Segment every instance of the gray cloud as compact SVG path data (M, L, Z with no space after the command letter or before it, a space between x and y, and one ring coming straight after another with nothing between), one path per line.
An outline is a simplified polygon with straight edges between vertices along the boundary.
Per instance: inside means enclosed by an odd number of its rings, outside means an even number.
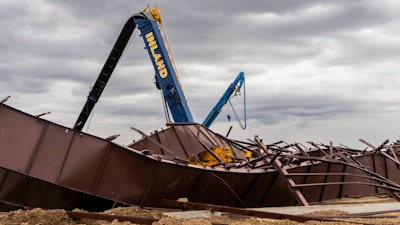
M320 134L329 135L326 139L336 141L363 138L378 142L383 136L392 137L398 132L393 126L400 99L397 89L400 79L398 73L400 52L399 15L400 8L392 1L273 1L244 2L240 1L211 1L191 2L175 1L151 1L152 6L158 5L192 113L198 122L202 120L240 71L246 72L247 86L247 113L251 126L247 134L251 135L275 132L270 138L293 140L314 135L320 139ZM28 2L15 0L0 2L0 96L13 95L8 104L32 113L52 110L47 119L69 126L73 124L124 23L131 15L144 9L148 3L144 1L56 1ZM132 125L149 132L163 126L164 118L159 94L153 83L154 71L141 39L138 32L130 42L96 108L89 131L104 137L111 130L127 132L127 141L132 138L128 127ZM226 132L225 108L213 127L216 131ZM241 99L235 103L241 113ZM379 135L370 130L379 129ZM354 135L357 125L359 134Z

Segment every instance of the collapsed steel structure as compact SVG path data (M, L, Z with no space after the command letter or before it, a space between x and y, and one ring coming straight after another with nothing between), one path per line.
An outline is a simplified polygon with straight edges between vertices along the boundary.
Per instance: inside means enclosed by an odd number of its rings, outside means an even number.
M78 208L94 211L104 210L120 205L136 205L144 207L163 207L162 200L184 198L192 202L238 207L255 207L305 205L346 197L356 197L380 194L386 194L398 200L400 190L399 159L400 141L390 143L386 141L377 147L363 140L366 145L366 149L353 149L343 145L323 144L308 142L307 147L299 143L289 144L282 141L266 145L258 135L251 141L241 141L229 139L195 123L174 124L170 128L148 135L135 128L131 128L142 135L142 139L126 146L54 123L26 113L6 105L2 101L0 108L0 209L5 211L19 207L31 207L71 209ZM189 158L196 159L200 153L208 151L218 162L212 165L191 164ZM223 146L232 149L232 161L226 162L211 150L216 146ZM247 152L252 152L252 157L248 158Z

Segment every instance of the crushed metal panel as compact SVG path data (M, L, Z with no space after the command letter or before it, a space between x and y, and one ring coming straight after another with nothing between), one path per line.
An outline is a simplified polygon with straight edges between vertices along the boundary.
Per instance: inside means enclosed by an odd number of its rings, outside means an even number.
M184 149L185 155L185 156L182 155L181 157L185 157L185 158L189 157L194 156L206 150L204 146L199 142L199 136L196 135L191 132L188 132L189 129L192 128L196 130L198 129L198 126L194 125L182 126L177 125L172 127L174 129L177 139L178 140L180 144L182 149ZM169 146L173 149L175 149L175 146Z
M33 159L30 170L26 172L31 175L40 179L48 180L52 181L56 181L58 178L69 147L73 138L74 132L66 128L64 129L60 129L59 126L49 123L46 132L40 144L39 151L37 151Z
M171 128L167 130L169 131L158 132L151 136L151 138L158 138L156 139L161 145L166 146L170 149L173 149L173 152L165 152L162 154L166 155L169 155L174 157L187 158L188 156L187 151L186 153L185 148L181 143L178 136L174 133L175 129Z
M59 184L70 187L79 187L79 190L87 192L93 192L97 179L110 144L98 138L87 135L80 135L79 133L75 133L74 137L68 150L61 168L60 175L57 181Z
M177 125L174 125L170 128L163 130L151 135L150 138L145 138L129 145L130 148L140 150L151 150L151 153L167 155L184 159L188 158L190 156L194 156L215 146L228 146L233 148L235 158L243 158L243 154L239 154L240 151L222 138L201 126L197 124L181 124ZM174 151L171 153L165 152L158 146L148 139L151 139Z
M110 208L116 205L123 205L123 204L79 191L67 188L22 174L4 168L0 168L0 177L2 182L0 184L0 211L6 211L9 209L14 209L28 207L32 208L37 207L51 209L63 209L72 210L78 208L90 211L102 211Z
M129 148L139 150L150 150L151 148L151 152L152 154L156 154L165 155L169 153L167 152L166 152L161 148L156 145L152 142L147 139L149 138L143 138L135 142L128 145Z
M151 176L150 184L149 182L146 187L146 192L143 196L143 198L139 205L144 206L144 205L153 206L161 206L161 200L165 198L171 199L186 198L190 198L191 194L198 188L198 180L202 174L202 170L194 167L189 167L185 165L166 163L159 162L156 169Z
M387 167L383 168L380 166L376 167L379 168L382 170L386 170L388 175L388 177L387 178L394 182L398 184L400 184L400 173L399 164L387 158L385 158L386 162L386 166Z
M189 199L192 201L201 202L208 202L212 204L219 202L224 202L224 204L234 206L247 207L246 201L244 202L247 192L248 186L243 184L249 184L253 180L256 175L255 173L246 173L245 170L239 172L217 171L218 170L213 171L208 170L208 171L203 173L197 187L195 192L193 192Z
M303 194L306 198L308 202L317 202L320 200L321 194L324 190L324 186L314 186L306 188L300 189ZM306 176L297 176L292 179L294 179L296 184L309 183L324 183L325 176L310 176L304 175ZM328 164L324 163L325 164L319 163L321 164L317 164L304 167L297 168L303 171L300 171L306 173L304 174L325 172L328 166Z
M39 140L46 125L47 124L34 117L28 116L20 111L16 114L14 110L2 104L0 114L0 142L4 147L0 148L0 165L6 168L10 168L16 171L25 172L28 168L31 160L34 154ZM14 129L20 127L24 129ZM24 137L22 141L20 138Z
M389 178L386 167L388 166L384 157L381 155L375 153L371 154L367 153L362 157L358 157L357 160L360 164L372 171L386 178ZM385 193L385 192L382 188L376 187L371 187L374 188L377 193Z
M263 195L263 198L261 204L260 204L262 207L267 206L275 207L282 206L290 206L297 205L297 203L296 199L292 193L291 193L290 189L286 183L282 178L278 172L274 172L276 178L274 179L273 183L269 184L271 185Z
M322 194L321 201L323 201L335 199L339 199L344 197L346 196L342 196L342 191L343 185L339 184L334 184L336 185L328 185L324 187L324 191ZM339 164L328 164L329 166L327 167L330 169L325 172L329 173L341 173L345 171L345 165ZM325 182L328 183L337 183L342 181L344 177L339 175L335 176L331 176L327 175L326 178Z
M265 197L269 192L272 185L275 181L277 178L278 174L277 172L273 173L269 173L258 173L254 176L250 186L247 188L246 192L247 192L243 198L243 201L246 202L246 205L251 205L255 207L261 207L262 203L265 198Z
M100 196L103 196L107 198L119 200L119 201L137 205L141 202L143 197L146 192L146 187L150 182L152 175L157 168L158 160L150 158L140 154L133 153L114 144L112 144L109 152L104 162L104 166L101 171L95 193Z

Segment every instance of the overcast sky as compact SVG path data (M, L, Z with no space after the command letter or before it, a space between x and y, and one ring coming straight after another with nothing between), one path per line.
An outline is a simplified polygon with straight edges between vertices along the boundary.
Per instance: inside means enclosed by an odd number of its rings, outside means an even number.
M243 131L235 120L227 121L228 106L224 110L210 129L225 135L230 125L234 127L230 137L237 139L252 139L256 133L268 143L283 140L290 143L312 141L366 147L357 140L362 138L378 146L386 139L395 140L399 137L400 94L398 90L400 82L400 6L397 1L338 1L227 1L174 1L84 0L80 1L46 0L27 1L19 0L0 0L0 98L12 95L7 104L31 114L52 111L44 118L68 127L73 126L85 102L90 88L94 83L125 22L132 14L142 11L147 5L158 6L192 114L197 122L201 122L239 72L246 72L247 116L247 129ZM160 94L153 83L155 73L138 31L131 40L111 78L84 131L103 137L115 134L123 135L116 141L125 144L138 137L128 128L132 126L149 133L164 126L165 121ZM235 108L243 118L242 96L234 100Z

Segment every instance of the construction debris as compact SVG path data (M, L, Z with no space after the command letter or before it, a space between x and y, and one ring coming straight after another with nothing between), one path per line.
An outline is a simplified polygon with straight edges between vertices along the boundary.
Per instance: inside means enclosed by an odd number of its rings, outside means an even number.
M195 123L172 124L171 128L147 135L136 129L144 138L125 147L110 141L64 127L34 116L22 112L3 104L0 108L0 174L2 178L0 189L0 197L2 211L23 207L59 208L68 210L79 208L91 211L97 211L125 205L135 205L143 207L163 207L162 200L184 198L192 202L245 208L256 207L307 205L342 198L386 194L397 200L400 189L399 162L398 158L399 142L390 143L386 141L377 147L368 143L365 149L354 149L341 145L308 143L309 148L299 143L289 144L282 141L266 145L257 135L253 141L246 142L229 139ZM217 160L215 164L207 165L198 156L206 151ZM215 154L216 147L229 150L230 160L221 156L225 151ZM198 161L197 165L189 163L194 159ZM24 197L15 193L25 193Z

